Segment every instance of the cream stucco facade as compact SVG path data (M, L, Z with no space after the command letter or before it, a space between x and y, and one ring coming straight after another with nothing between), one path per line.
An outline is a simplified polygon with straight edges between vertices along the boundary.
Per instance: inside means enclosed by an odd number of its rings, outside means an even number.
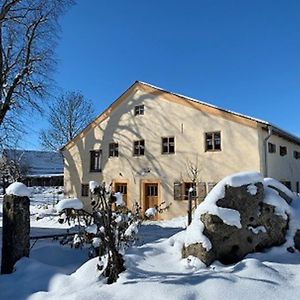
M131 208L134 202L138 202L144 211L155 197L156 204L164 203L160 207L169 207L161 214L161 218L169 218L186 214L187 208L187 202L182 194L182 200L174 200L174 189L176 184L180 186L182 193L191 181L190 166L196 167L199 172L196 180L199 185L204 186L208 189L224 177L236 172L253 171L265 172L265 140L268 136L267 125L247 117L225 111L201 102L197 102L179 95L173 94L143 83L136 82L102 114L98 117L80 134L63 148L65 166L64 170L65 190L66 197L77 197L82 199L88 210L90 198L82 196L82 184L87 184L92 180L108 183L126 185L127 199L127 206ZM300 179L300 159L296 160L293 156L293 151L300 151L300 146L292 139L287 140L284 136L273 135L267 140L278 145L285 144L288 149L288 154L282 157L277 153L267 153L268 175L280 180L291 181L293 189L296 189L296 184ZM206 141L205 134L211 132L221 132L221 150L215 151L206 151ZM101 150L101 172L90 172L91 150ZM175 147L175 153L167 154L162 154L162 141L163 137L174 137ZM133 143L138 140L144 140L145 146L145 155L133 156ZM118 157L109 157L109 143L118 143ZM140 115L133 114L137 105L144 105L144 114ZM150 185L156 186L155 190L151 190Z

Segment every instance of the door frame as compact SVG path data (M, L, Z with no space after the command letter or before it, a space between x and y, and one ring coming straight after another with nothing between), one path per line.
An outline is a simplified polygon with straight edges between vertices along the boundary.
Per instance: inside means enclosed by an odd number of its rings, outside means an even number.
M161 181L158 179L141 179L140 182L140 197L141 211L143 215L145 211L145 185L148 184L157 184L158 188L158 205L160 205L161 201Z

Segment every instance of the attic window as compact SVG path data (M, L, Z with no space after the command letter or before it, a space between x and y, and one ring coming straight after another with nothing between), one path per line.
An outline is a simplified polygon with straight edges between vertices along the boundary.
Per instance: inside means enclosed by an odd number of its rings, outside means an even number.
M175 138L173 137L163 137L162 140L162 154L170 154L175 153Z
M134 114L135 116L138 115L144 115L144 105L139 105L135 106L134 110Z
M134 148L133 155L136 156L140 156L144 155L145 151L145 141L143 140L137 140L139 141L134 141Z
M280 156L284 156L287 155L287 147L285 146L280 146Z
M276 145L272 143L269 142L268 145L268 152L271 153L276 153Z
M118 143L110 143L109 146L109 157L118 157L119 155L118 147Z
M205 133L205 151L220 151L221 149L221 132L207 132L209 133Z

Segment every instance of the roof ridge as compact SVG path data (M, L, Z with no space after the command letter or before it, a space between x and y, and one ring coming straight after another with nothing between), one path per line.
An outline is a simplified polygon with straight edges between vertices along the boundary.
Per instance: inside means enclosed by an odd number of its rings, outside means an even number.
M245 114L239 113L231 110L225 109L216 105L191 97L181 94L169 91L163 88L150 84L146 82L140 81L136 81L139 82L141 84L143 84L162 91L175 95L179 97L184 98L188 100L194 101L194 102L198 103L220 110L242 117L261 123L267 125L271 125L269 122L261 119L249 116Z

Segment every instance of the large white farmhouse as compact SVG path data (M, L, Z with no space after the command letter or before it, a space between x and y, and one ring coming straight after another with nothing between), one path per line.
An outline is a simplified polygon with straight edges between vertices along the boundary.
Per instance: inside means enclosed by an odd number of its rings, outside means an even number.
M257 171L268 177L272 177L284 183L295 192L299 192L300 172L300 139L267 122L222 109L210 104L164 90L146 83L137 81L131 86L114 102L88 126L62 149L64 157L64 179L66 197L79 197L89 208L90 200L88 186L89 181L94 180L100 182L112 183L114 190L122 192L129 208L137 201L144 211L156 205L167 208L161 216L165 219L186 214L188 189L196 182L198 202L223 177L236 172L249 171Z

